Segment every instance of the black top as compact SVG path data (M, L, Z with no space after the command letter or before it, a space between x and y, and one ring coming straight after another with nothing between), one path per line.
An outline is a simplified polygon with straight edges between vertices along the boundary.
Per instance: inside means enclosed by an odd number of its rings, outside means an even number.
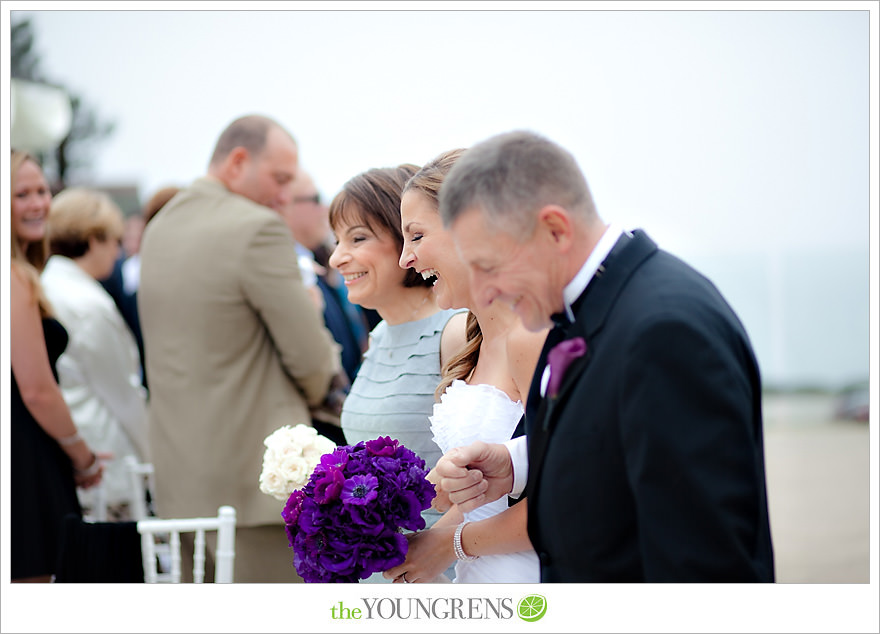
M58 443L50 437L36 421L24 404L13 372L11 376L11 468L10 472L11 494L11 578L15 579L54 574L60 541L62 520L68 514L82 515L76 491L72 463ZM57 382L56 361L67 346L68 333L56 319L46 318L42 322L50 363Z

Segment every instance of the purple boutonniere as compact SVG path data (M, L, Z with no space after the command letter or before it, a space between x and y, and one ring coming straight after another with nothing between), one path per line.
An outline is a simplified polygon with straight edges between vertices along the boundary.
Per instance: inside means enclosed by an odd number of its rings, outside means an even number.
M581 357L586 353L587 347L585 341L581 336L576 338L565 340L553 347L548 354L547 363L549 374L546 393L550 398L554 398L558 395L563 379L568 368L574 359Z

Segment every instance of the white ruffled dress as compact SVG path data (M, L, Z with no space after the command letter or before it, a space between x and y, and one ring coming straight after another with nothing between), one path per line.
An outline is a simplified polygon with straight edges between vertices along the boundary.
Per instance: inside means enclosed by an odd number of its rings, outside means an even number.
M467 445L477 440L493 443L505 442L510 439L524 411L522 401L513 402L506 393L491 385L481 384L472 385L456 379L442 395L440 403L435 403L430 421L434 440L444 453L455 447ZM455 583L540 583L539 559L533 549L525 551L480 557L472 561L459 561L456 565ZM465 519L472 522L490 517L508 509L507 496L482 506L465 515Z

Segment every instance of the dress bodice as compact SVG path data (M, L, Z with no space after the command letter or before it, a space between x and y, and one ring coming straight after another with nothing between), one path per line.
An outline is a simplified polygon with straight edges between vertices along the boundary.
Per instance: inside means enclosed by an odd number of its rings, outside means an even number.
M53 317L43 317L42 322L45 342L51 369L57 383L59 378L56 364L59 358L66 348L69 340L69 336L67 331L59 321ZM24 408L20 393L14 373L11 373L12 396L13 395L12 401L18 406Z
M42 319L42 322L49 360L55 374L56 382L58 378L55 366L58 359L65 350L69 340L68 332L60 322L54 318L49 317Z
M522 401L513 401L506 393L494 386L485 384L469 384L461 380L455 380L448 386L439 403L435 403L430 420L434 439L444 454L453 448L470 444L478 440L493 443L501 443L510 439L524 412ZM456 583L537 583L539 579L539 566L537 556L533 550L522 551L481 557L476 560L456 563ZM505 496L463 515L467 521L478 521L493 516L504 511L509 507Z
M447 388L441 397L441 401L435 404L430 419L434 439L443 454L455 447L466 445L478 440L489 442L503 442L510 439L524 411L521 400L514 402L506 393L494 386L485 384L469 384L461 380L455 380Z

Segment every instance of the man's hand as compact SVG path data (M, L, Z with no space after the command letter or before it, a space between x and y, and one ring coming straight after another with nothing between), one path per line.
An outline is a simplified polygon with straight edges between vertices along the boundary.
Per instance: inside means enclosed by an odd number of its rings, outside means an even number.
M436 489L437 495L433 505L440 510L447 510L451 504L458 504L462 512L469 512L510 492L513 484L513 468L509 452L503 444L488 444L479 440L470 445L453 449L442 456L433 470L433 477L437 483Z

